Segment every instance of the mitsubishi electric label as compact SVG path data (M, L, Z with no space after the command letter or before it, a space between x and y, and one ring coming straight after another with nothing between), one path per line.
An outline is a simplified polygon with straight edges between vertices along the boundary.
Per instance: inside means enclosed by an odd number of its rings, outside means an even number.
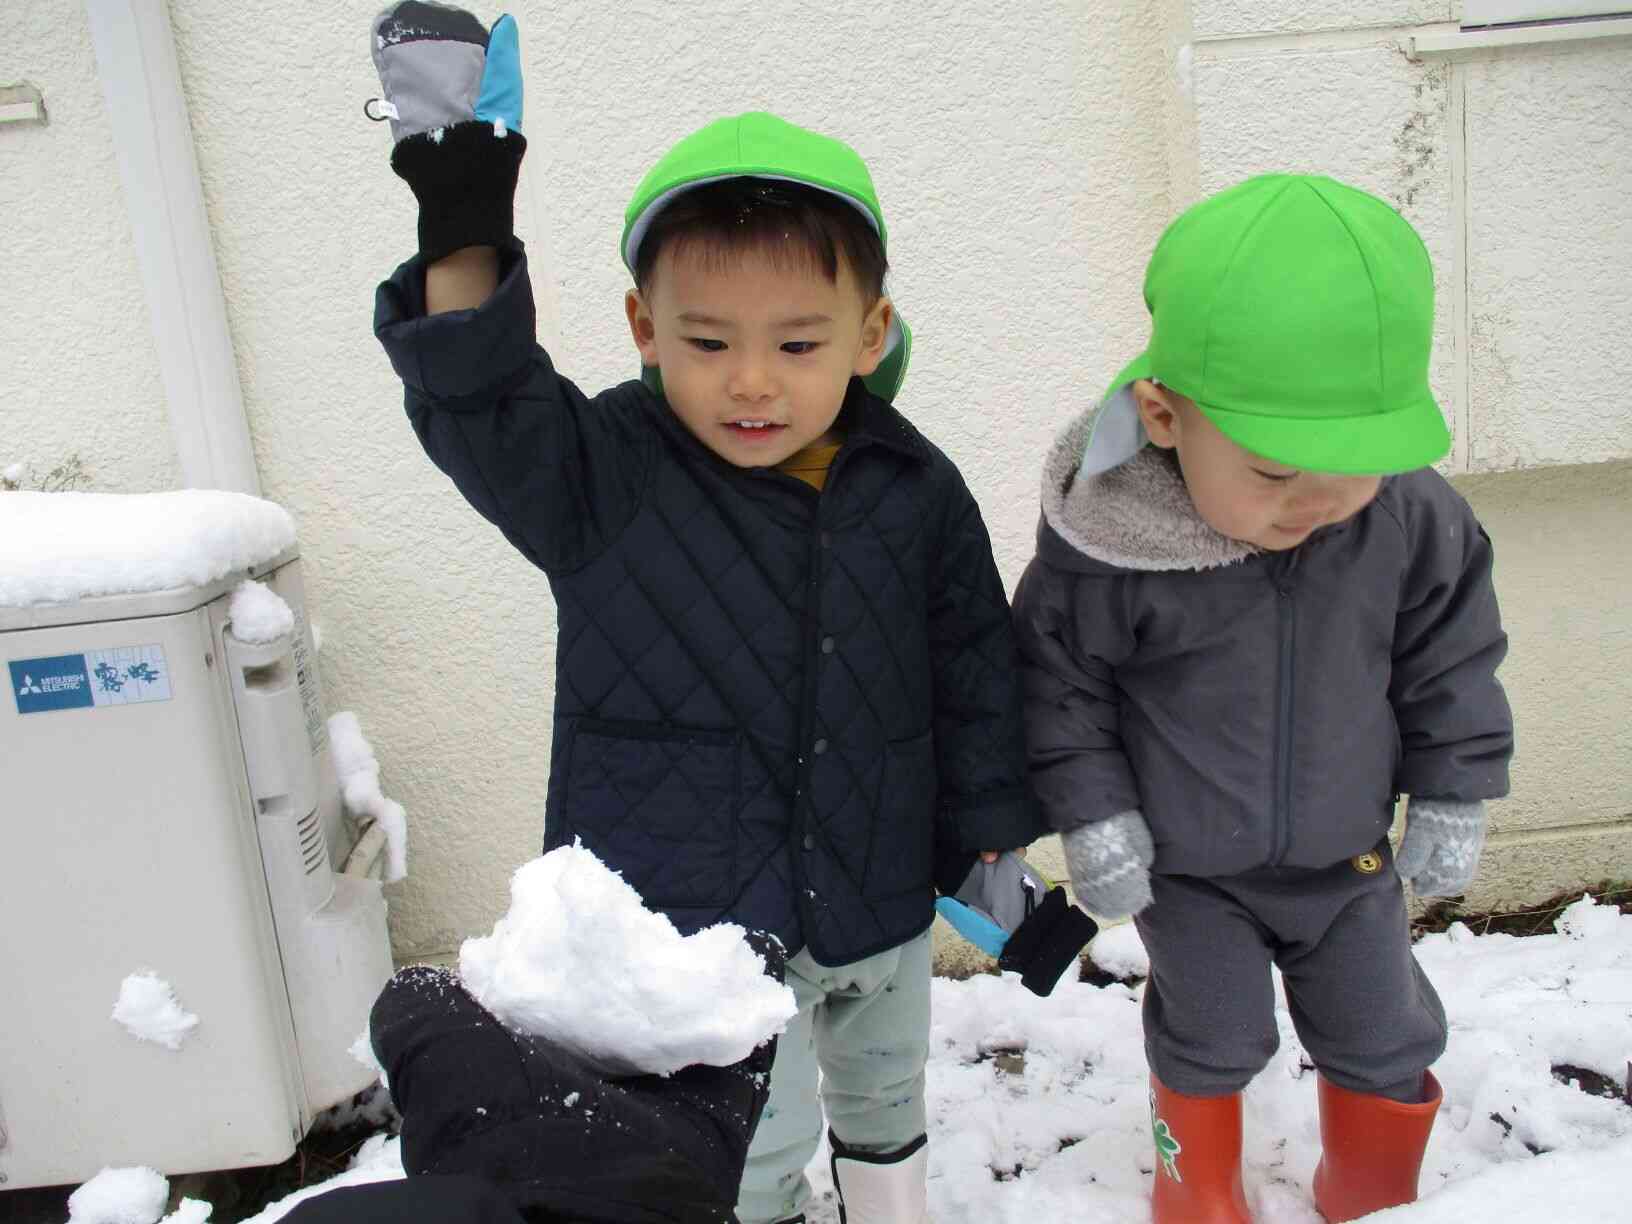
M94 708L168 700L172 697L167 663L162 646L155 644L56 656L8 661L13 698L20 715L79 708Z

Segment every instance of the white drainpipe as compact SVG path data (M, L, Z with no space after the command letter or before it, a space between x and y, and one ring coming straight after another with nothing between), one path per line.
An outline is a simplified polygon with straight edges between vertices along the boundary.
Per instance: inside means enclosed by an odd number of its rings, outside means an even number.
M167 7L163 0L84 0L157 349L184 484L189 487L232 490L259 495L260 484L247 424Z

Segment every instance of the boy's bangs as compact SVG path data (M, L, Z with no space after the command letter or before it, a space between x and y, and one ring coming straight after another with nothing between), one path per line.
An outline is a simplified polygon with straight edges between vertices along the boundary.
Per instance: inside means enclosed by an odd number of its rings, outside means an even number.
M834 284L838 278L838 248L826 234L801 232L784 226L745 225L730 230L714 231L695 230L675 235L665 244L671 260L710 274L729 274L738 270L746 259L753 257L765 260L775 272L792 277L816 275Z
M814 189L758 179L737 179L709 185L681 195L657 216L641 245L634 271L637 286L645 290L653 279L657 260L664 250L710 272L734 271L748 254L766 258L777 271L793 274L816 274L836 283L841 253L867 301L875 301L882 293L886 262L881 240L859 212L848 204Z

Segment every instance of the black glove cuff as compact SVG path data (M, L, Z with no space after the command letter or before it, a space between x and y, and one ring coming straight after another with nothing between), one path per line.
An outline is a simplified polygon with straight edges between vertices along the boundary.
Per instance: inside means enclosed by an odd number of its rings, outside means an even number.
M1049 995L1068 966L1076 961L1082 949L1098 932L1097 924L1083 911L1067 902L1064 889L1056 887L1048 892L1041 903L1009 936L999 961L1000 969L1021 973L1024 987L1041 996Z
M440 141L427 131L398 141L391 156L391 168L408 183L420 205L418 231L420 256L430 263L466 246L506 246L513 236L513 200L526 141L518 131L497 137L490 123L471 120L441 129Z

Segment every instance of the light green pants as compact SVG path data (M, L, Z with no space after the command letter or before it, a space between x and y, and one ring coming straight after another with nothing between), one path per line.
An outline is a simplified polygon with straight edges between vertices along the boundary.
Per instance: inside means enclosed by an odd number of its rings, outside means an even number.
M907 943L864 960L837 967L821 966L803 950L787 961L786 982L794 991L800 1010L778 1042L768 1101L749 1151L737 1207L741 1224L768 1224L800 1215L812 1191L803 1171L820 1145L825 1107L827 1125L845 1145L865 1151L886 1152L905 1146L925 1131L924 1072L927 1059L930 1010L931 938L928 931Z

